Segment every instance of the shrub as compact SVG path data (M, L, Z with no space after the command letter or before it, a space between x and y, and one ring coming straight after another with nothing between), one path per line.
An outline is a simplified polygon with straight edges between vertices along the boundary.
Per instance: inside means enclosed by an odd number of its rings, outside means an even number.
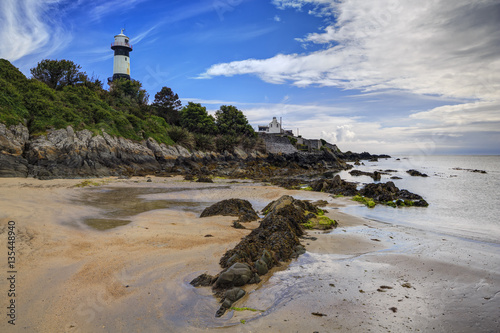
M220 135L215 138L215 143L216 149L217 151L222 153L226 151L232 153L234 149L238 142L237 138L233 136L229 135Z
M195 145L196 149L203 151L211 151L215 150L215 148L214 137L209 135L199 133L195 133L194 135Z
M172 141L179 145L180 145L188 149L193 149L195 142L192 132L191 134L187 129L175 126L171 126L167 131L168 136L170 137Z

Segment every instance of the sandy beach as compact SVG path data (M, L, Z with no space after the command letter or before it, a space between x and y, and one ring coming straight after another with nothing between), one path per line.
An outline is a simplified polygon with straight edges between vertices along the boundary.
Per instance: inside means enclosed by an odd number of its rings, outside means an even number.
M1 307L5 310L8 305L7 250L9 221L15 221L15 292L16 316L15 325L9 324L6 315L2 316L0 332L203 332L207 331L248 332L498 332L500 308L500 263L498 259L498 246L469 242L467 256L461 256L464 240L351 216L341 212L341 206L356 204L346 198L333 198L325 193L291 190L249 182L234 183L220 179L213 184L187 182L179 178L138 177L125 180L114 178L92 180L96 186L75 187L84 180L42 180L19 178L0 178ZM339 222L339 227L332 232L309 231L317 240L303 239L307 253L267 274L259 284L244 286L248 294L234 306L254 308L261 311L229 311L221 318L213 317L219 305L209 288L194 288L188 283L200 273L216 274L221 270L218 263L221 256L259 223L246 223L246 230L232 228L231 223L235 218L222 216L199 218L201 210L212 203L231 198L248 199L257 211L285 193L299 199L327 200L328 216ZM125 224L105 231L97 229L105 223Z

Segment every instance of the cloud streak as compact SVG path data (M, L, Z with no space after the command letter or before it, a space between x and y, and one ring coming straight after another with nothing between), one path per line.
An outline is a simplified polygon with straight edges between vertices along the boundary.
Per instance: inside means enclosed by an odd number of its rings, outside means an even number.
M304 43L324 44L326 49L304 54L279 54L269 59L251 59L213 65L199 76L205 78L246 74L253 74L267 82L276 84L289 83L298 86L330 86L345 89L358 89L364 91L377 91L387 89L397 89L419 94L435 94L450 97L488 99L497 98L500 90L500 76L494 73L500 72L500 45L496 29L500 15L500 4L495 0L473 1L466 0L448 1L425 1L421 2L388 0L374 1L353 0L339 2L332 0L291 0L274 2L280 9L289 7L301 9L312 5L311 14L336 15L336 22L329 25L320 33L312 33L299 40Z
M0 52L0 57L11 61L15 61L33 53L44 54L49 54L62 47L70 38L59 23L53 18L58 16L53 13L58 11L58 5L65 1L51 0L5 0L0 3L0 41L2 45ZM48 13L53 10L50 16Z

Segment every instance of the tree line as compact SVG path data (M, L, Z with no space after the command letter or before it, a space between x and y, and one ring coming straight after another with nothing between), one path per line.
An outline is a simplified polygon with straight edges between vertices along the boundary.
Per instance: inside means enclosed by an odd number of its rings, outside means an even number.
M69 125L77 130L88 129L97 134L103 129L110 134L137 140L153 137L157 141L168 144L177 143L191 149L224 151L233 149L239 145L249 149L262 145L243 112L232 105L222 105L213 116L208 113L205 107L198 103L189 102L183 107L178 95L165 85L155 95L153 103L149 103L149 95L138 80L117 79L109 83L109 90L104 89L100 80L83 72L80 66L69 60L54 60L44 59L30 70L32 78L28 79L6 60L0 61L0 83L5 82L6 89L0 95L0 121L9 123L21 120L27 123L31 133L40 134L52 128L62 128Z

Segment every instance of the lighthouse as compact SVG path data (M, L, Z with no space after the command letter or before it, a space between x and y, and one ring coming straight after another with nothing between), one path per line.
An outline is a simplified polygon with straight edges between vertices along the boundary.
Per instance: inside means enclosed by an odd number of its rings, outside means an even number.
M114 50L114 55L113 76L111 81L121 78L125 78L130 80L130 58L129 54L132 50L132 46L129 42L129 37L124 34L124 29L121 29L121 33L114 36L114 43L111 44L111 49Z

